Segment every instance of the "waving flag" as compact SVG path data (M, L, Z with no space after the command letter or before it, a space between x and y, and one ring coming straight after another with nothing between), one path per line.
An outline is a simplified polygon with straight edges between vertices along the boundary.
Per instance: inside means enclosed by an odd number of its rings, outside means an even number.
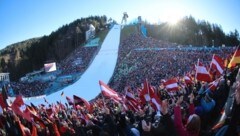
M140 93L140 98L143 103L146 103L146 101L151 103L152 107L156 110L160 110L161 104L160 98L155 94L153 89L150 84L149 85L147 78L144 83L144 87Z
M164 83L165 88L169 91L178 91L179 90L177 82L175 79L171 79L169 80Z
M121 101L122 99L121 98L116 91L113 90L104 83L105 82L99 81L99 83L102 93L105 97L111 98L116 101Z
M230 61L229 65L228 63L228 68L230 68L236 65L236 64L240 64L240 51L239 46L238 46L231 60Z
M198 60L198 64L196 65L196 69L195 78L200 81L211 82L212 80L212 79L209 73L206 68L207 67L204 67L202 63L199 62L199 60Z
M89 102L86 100L82 98L75 95L73 95L74 102L75 106L79 105L82 106L86 106L86 107L90 112L91 107Z
M7 105L1 93L0 94L0 105L2 108L3 109L7 107Z
M150 84L149 85L147 78L144 82L144 86L141 92L140 93L140 97L141 101L145 103L146 101L150 101L151 100L151 96L155 95L154 94L154 92L151 87Z
M193 84L193 82L191 78L191 77L186 75L185 77L184 75L184 82L189 85L192 84Z
M221 75L223 73L224 69L224 61L222 60L223 59L218 56L214 54L212 58L212 61L211 62L209 71L212 72L212 71L216 71L217 76L218 75Z
M219 83L219 81L223 78L219 78L214 81L210 83L209 83L208 87L209 85L209 90L214 91L216 90Z
M14 101L11 106L13 111L20 116L22 116L22 117L30 122L31 122L31 114L30 112L24 103L21 95L18 95Z
M139 103L135 98L133 94L133 93L128 90L127 89L125 96L125 103L134 111L138 111L140 107Z

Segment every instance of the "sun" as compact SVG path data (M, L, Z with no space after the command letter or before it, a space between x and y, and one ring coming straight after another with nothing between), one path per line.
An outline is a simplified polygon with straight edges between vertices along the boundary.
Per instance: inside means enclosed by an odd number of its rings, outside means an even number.
M165 19L164 20L171 25L177 25L177 24L179 21L183 16L180 10L174 9L176 10L172 9L174 10L170 10L166 12Z
M170 16L167 21L170 25L176 25L180 19L180 17L173 15L174 16Z

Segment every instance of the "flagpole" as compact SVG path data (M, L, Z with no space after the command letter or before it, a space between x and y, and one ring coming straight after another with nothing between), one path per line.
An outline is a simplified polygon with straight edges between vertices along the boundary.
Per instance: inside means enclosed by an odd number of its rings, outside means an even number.
M215 55L214 53L210 64L210 69L209 67L208 72L209 74L212 66L212 63L213 59Z
M234 52L234 54L232 56L230 62L227 57L227 65L226 65L224 73L225 73L225 75L226 77L228 73L227 72L229 68L229 65L235 55L239 48L239 44Z
M198 58L197 65L195 72L194 83L196 80L197 74L197 70L199 66L199 60Z
M206 93L208 89L209 90L212 86L214 86L215 81L218 81L219 82L222 77L217 78L219 79L214 80L212 85L207 88L202 94Z

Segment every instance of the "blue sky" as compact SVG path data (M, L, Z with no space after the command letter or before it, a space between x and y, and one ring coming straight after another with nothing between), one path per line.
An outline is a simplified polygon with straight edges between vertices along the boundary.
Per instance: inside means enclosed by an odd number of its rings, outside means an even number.
M168 21L172 18L177 18L188 15L191 15L197 19L206 20L212 23L220 24L225 32L234 31L234 29L240 30L240 0L101 0L83 0L79 1L75 0L70 1L66 0L1 0L0 5L0 49L1 49L10 44L22 41L30 38L43 36L44 35L48 35L63 25L82 17L87 17L90 15L105 15L114 19L118 22L120 22L122 17L122 12L127 12L129 16L129 20L142 16L143 20L147 20L151 22L159 22Z

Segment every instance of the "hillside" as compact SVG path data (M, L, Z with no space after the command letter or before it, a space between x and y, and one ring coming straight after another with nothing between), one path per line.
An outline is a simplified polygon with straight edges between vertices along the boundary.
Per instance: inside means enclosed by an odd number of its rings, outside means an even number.
M59 62L65 58L74 50L85 43L85 33L89 28L89 24L92 24L95 28L96 32L96 36L100 36L100 41L103 41L103 39L107 33L107 16L90 16L90 17L78 19L69 24L64 25L55 31L53 31L50 35L41 37L39 38L35 38L27 40L7 46L6 48L0 51L0 72L10 72L10 79L14 81L18 80L22 76L29 72L42 68L44 63L48 61L54 61Z

